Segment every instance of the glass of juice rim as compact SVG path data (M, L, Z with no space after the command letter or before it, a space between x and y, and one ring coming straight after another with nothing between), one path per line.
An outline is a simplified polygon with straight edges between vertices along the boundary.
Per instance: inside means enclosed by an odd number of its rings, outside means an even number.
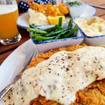
M17 4L15 0L0 0L0 43L4 45L8 45L16 43L20 41L21 40L21 36L18 31L17 24L17 20L19 15L18 13L18 9Z

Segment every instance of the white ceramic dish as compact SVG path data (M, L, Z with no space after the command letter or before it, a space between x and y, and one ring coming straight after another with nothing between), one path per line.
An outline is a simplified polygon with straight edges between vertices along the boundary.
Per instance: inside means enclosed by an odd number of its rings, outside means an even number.
M17 25L25 29L27 29L29 26L28 17L29 19L28 13L24 13L20 15L17 21ZM38 26L38 28L44 29L50 27L52 25L43 25L45 26L41 25L43 26Z
M90 37L85 37L85 38L84 42L89 45L97 46L101 46L105 45L105 35L100 36Z
M28 14L26 13L24 13L20 15L17 21L17 25L25 29L27 29L29 27L28 18Z
M68 38L54 40L53 38L53 40L49 40L37 42L36 40L31 37L31 33L30 32L30 36L35 44L40 47L42 47L46 49L47 48L48 49L49 48L53 49L51 48L55 48L55 46L59 47L71 45L78 45L82 43L84 39L84 35L83 34L79 29L78 32L76 35L76 36ZM68 27L68 23L67 25L66 23L62 25L63 28L67 28ZM45 28L44 26L43 28ZM75 25L75 24L74 23L74 25Z
M36 43L37 46L42 48L43 47L45 49L47 49L52 48L50 49L54 48L56 47L54 46L59 47L71 45L78 45L82 43L84 39L84 36L83 35L79 30L78 33L76 37L67 38L63 39L53 40L44 41L37 44ZM35 40L32 41L35 43Z
M79 27L81 32L83 33L84 37L84 42L89 45L97 46L101 46L105 45L105 35L97 35L97 32L95 36L90 36L86 33L85 33L81 27ZM95 16L96 18L98 17L96 16ZM82 22L82 17L81 20ZM76 19L75 22L76 24ZM84 19L84 18L83 17L83 19Z

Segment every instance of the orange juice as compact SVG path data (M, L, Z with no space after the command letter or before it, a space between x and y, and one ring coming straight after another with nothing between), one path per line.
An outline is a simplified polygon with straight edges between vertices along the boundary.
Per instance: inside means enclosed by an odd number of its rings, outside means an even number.
M0 39L10 39L14 37L18 34L18 31L16 23L18 16L18 12L17 5L0 5Z

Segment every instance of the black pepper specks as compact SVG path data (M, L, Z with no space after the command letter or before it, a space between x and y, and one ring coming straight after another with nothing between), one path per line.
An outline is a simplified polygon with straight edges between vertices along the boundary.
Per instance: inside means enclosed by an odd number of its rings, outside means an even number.
M70 71L69 70L69 68L66 68L66 72Z
M103 68L101 64L99 67L99 70L102 70Z
M30 85L33 83L29 82Z
M70 77L73 77L73 75L70 75Z
M48 70L51 70L51 68L48 68Z
M58 76L61 74L57 73Z
M49 71L49 74L51 74L51 71Z
M80 57L77 57L77 60L80 61Z
M73 57L69 56L68 55L68 59L71 59Z
M8 97L9 101L11 98L9 94Z

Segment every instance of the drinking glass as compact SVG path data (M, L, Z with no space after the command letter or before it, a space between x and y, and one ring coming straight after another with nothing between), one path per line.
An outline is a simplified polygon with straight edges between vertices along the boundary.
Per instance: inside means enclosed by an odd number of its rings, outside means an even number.
M0 40L1 44L6 45L13 44L20 41L21 40L21 36L18 31L17 26L17 20L19 15L18 14L18 9L16 0L0 0Z

